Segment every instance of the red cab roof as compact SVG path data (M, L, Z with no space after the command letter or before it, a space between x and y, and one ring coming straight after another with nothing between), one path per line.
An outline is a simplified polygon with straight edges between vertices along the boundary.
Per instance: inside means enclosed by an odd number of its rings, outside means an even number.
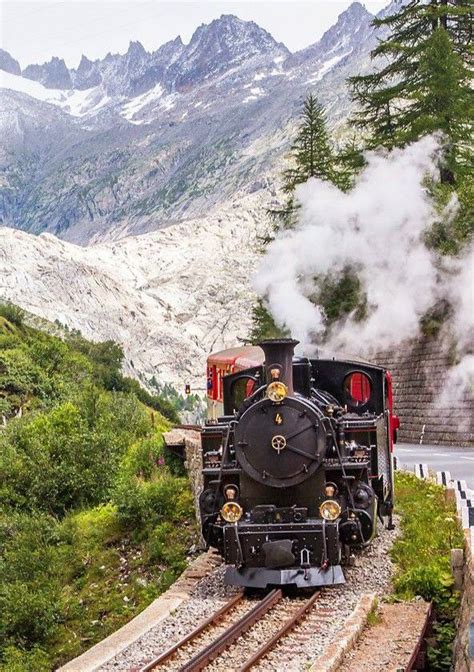
M243 369L258 366L264 362L264 355L262 349L257 346L241 346L237 347L231 348L210 354L207 361L209 366L218 365L232 365L236 364Z

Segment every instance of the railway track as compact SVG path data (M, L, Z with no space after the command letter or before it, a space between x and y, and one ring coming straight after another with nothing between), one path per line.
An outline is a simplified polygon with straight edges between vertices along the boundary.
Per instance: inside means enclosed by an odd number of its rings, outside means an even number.
M307 616L321 595L320 591L314 593L310 598L303 600L287 600L280 589L275 589L256 602L245 597L243 593L238 594L179 641L140 668L134 668L129 672L150 672L154 670L178 670L182 672L196 672L207 667L215 668L219 658L225 651L232 659L232 652L235 648L232 665L228 667L226 662L224 669L237 669L244 672L254 667L278 644L288 635L299 622ZM243 652L238 649L243 635L256 626L263 626L265 633L262 640L262 634L258 637L259 644L250 656L248 642L243 647Z
M431 602L427 611L423 626L404 672L413 672L416 670L422 670L425 668L426 646L426 638L432 626L433 620L433 606Z

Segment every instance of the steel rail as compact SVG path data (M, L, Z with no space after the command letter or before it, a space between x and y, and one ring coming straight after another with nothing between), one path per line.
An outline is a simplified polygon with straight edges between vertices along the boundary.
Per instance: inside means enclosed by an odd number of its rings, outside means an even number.
M168 649L140 668L136 672L149 672L154 669L159 665L167 661L182 647L197 637L210 626L216 623L225 615L235 607L243 599L243 592L240 592L231 599L217 611L200 623L197 627Z
M190 661L180 668L180 672L196 672L201 670L232 644L282 599L283 593L279 588L272 591L238 621L232 625L226 630L209 645L194 656Z
M249 670L267 654L278 642L285 635L302 619L320 597L321 594L318 590L312 597L308 599L298 611L288 619L278 631L265 643L257 650L257 652L240 667L239 672L246 672Z
M431 602L428 608L423 626L414 649L407 665L404 669L407 672L411 672L418 669L424 669L424 661L421 661L421 668L419 659L422 654L421 650L429 628L433 619L433 606Z

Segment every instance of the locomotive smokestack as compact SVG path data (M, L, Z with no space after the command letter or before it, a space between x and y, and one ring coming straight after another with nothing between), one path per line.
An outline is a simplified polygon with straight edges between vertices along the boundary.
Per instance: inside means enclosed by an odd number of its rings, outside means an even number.
M276 379L282 381L288 388L288 392L291 397L294 393L293 382L293 356L295 347L300 341L289 339L271 339L262 341L259 345L264 352L265 358L265 368L266 382L269 383Z

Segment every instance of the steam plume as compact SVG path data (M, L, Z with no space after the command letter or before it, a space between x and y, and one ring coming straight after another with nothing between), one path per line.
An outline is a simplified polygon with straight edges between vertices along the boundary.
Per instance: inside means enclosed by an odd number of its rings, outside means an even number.
M255 290L265 298L276 322L301 341L304 349L328 337L323 307L314 304L309 298L315 292L315 277L330 274L336 277L349 267L356 272L367 298L367 318L359 323L353 313L332 327L327 346L333 350L363 354L393 346L418 335L421 317L441 298L448 298L455 309L452 327L463 351L468 351L470 340L468 334L472 321L472 253L461 259L442 263L435 253L425 245L425 234L434 221L436 215L424 185L426 177L437 174L437 159L440 149L437 137L429 136L401 150L369 152L366 156L367 164L350 192L344 193L332 184L314 178L296 188L296 199L300 206L297 225L293 229L281 233L270 243L254 281Z

